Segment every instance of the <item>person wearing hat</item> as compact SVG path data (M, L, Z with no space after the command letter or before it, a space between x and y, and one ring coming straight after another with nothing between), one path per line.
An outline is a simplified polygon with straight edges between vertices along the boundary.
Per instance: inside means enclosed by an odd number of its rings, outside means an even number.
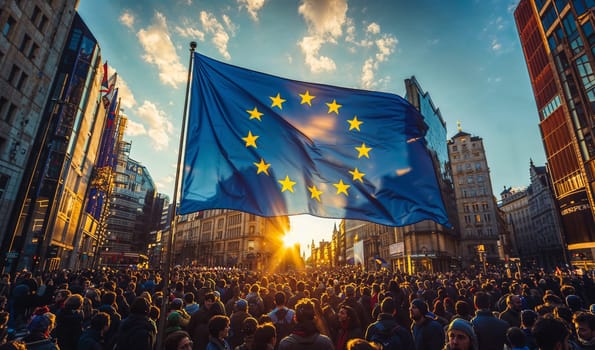
M418 298L411 301L409 310L411 319L413 320L411 329L416 350L441 350L444 345L445 336L443 328L439 322L428 316L428 307L426 301L420 298Z
M446 344L444 348L446 350L479 350L478 341L477 337L472 325L469 321L460 318L456 318L451 321L446 330Z
M244 339L243 340L244 336L242 332L243 323L246 318L250 317L250 315L247 311L248 307L248 302L244 299L238 299L235 303L234 310L230 317L230 329L229 334L228 341L232 349L235 349L235 347L243 343Z
M55 342L50 336L51 328L52 323L49 317L45 315L38 315L33 317L27 327L29 332L29 334L22 339L26 343L27 349L40 350L55 350L59 349L58 345Z

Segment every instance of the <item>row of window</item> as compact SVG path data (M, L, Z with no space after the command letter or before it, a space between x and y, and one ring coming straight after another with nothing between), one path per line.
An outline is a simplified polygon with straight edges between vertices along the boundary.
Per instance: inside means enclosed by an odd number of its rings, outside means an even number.
M461 147L462 150L464 151L468 149L468 145L467 143L463 143ZM453 145L452 147L452 151L455 152L459 151L458 150L458 146L457 145ZM473 142L471 144L473 149L477 147L477 143Z
M465 224L471 224L490 223L491 221L491 214L487 213L486 213L482 216L481 214L469 215L464 215L464 218Z
M471 188L463 189L462 192L463 198L473 198L479 196L483 196L490 195L484 186L479 186L476 188Z
M478 183L484 183L486 179L484 175L480 174L475 176L474 175L460 176L458 180L459 185L469 184Z
M464 213L470 213L471 211L476 212L480 212L480 208L482 212L488 211L489 210L489 206L487 202L483 202L481 203L465 203L463 209L464 209Z
M472 163L458 164L457 163L456 169L457 173L460 173L464 171L462 170L468 171L466 172L473 170L478 171L482 170L482 166L480 162L477 162L473 164Z

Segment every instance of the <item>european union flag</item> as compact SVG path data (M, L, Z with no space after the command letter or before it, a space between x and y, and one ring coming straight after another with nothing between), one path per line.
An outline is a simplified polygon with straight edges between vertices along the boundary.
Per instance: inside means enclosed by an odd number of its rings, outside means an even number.
M391 226L401 226L429 219L441 224L449 224L432 162L424 140L427 127L418 111L404 99L393 94L352 89L290 80L229 65L194 53L180 210L181 214L210 209L232 209L269 217L305 213L320 217L365 220Z

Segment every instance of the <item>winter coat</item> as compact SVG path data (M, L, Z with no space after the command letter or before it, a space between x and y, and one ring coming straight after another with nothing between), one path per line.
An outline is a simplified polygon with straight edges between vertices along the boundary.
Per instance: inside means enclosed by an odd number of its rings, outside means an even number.
M121 321L117 336L116 337L116 350L135 350L152 349L155 345L157 329L154 323L146 316L142 314L132 314Z

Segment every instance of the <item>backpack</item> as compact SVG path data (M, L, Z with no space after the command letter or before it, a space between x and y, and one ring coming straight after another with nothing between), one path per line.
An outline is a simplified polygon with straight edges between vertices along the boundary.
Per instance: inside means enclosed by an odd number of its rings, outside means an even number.
M400 327L397 323L392 329L387 329L383 322L378 322L375 327L376 327L377 331L370 337L369 341L377 343L381 345L383 349L388 350L388 349L395 350L406 350L408 349L403 349L403 345L400 337L397 331Z
M277 338L277 343L286 336L287 336L291 333L293 326L291 320L287 320L288 310L287 308L282 308L276 310L274 314L277 320L274 324L276 330Z

